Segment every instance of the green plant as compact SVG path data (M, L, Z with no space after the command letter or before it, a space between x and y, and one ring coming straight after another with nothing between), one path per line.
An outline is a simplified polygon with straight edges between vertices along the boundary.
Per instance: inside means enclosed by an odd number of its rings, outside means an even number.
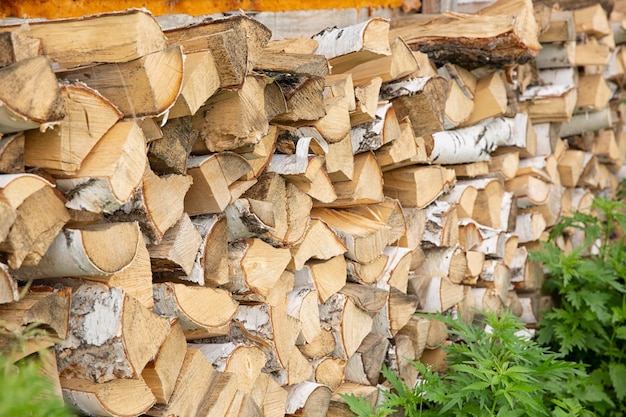
M532 259L542 262L549 276L544 286L545 291L553 296L555 307L544 313L539 325L538 341L565 354L567 359L588 364L591 380L590 389L596 391L592 395L599 400L594 403L595 409L599 414L607 416L626 416L626 252L624 248L624 238L620 236L626 228L626 206L622 201L596 197L592 206L592 214L575 213L570 216L564 216L551 232L548 242L538 251L531 254ZM584 235L579 245L568 253L560 249L557 242L560 237L574 232Z
M5 417L68 417L72 416L62 399L55 395L51 379L41 373L42 365L41 359L50 353L44 350L35 355L27 356L15 362L13 358L22 357L25 344L29 341L51 340L45 331L41 330L36 323L25 327L14 327L0 321L0 416Z
M441 315L436 317L448 325L450 333L462 340L446 347L448 367L444 374L434 372L419 362L412 362L424 379L413 388L407 387L400 379L387 369L383 369L383 373L393 388L384 392L384 401L373 409L362 399L352 396L343 396L344 400L359 417L386 416L400 410L406 417L452 416L592 416L570 391L577 378L585 378L585 372L576 364L561 360L560 355L550 352L531 339L519 333L525 328L514 315L505 311L499 318L495 313L486 313L479 324L469 324Z

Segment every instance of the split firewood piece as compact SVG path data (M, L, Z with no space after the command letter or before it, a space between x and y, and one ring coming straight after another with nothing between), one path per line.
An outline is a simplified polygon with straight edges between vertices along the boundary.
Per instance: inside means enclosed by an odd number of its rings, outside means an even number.
M226 207L225 211L228 219L229 241L252 236L257 236L278 247L291 247L301 240L309 226L312 203L311 198L277 173L265 172L259 177L258 182L246 191L241 197Z
M333 74L347 72L357 65L384 56L391 55L389 40L389 22L381 18L373 18L364 22L341 28L334 27L326 29L311 37L319 43L315 53L325 56L329 61Z
M333 183L337 196L336 200L330 203L315 202L314 207L348 207L357 205L377 203L384 201L383 186L383 178L381 170L376 161L374 154L370 151L355 155L354 158L354 171L352 180L338 181Z
M493 162L494 158L493 154L490 161L482 161L466 163L449 165L448 168L454 169L457 179L469 179L488 176L490 172L489 169L489 163Z
M44 54L48 56L62 69L93 63L112 62L123 63L163 49L166 45L162 29L154 17L144 9L131 9L121 12L106 13L78 18L35 22L29 22L28 26L12 26L3 28L11 30L25 36L41 39ZM68 39L67 33L75 34L74 39Z
M177 223L167 230L158 244L148 246L152 266L152 270L156 279L169 279L176 278L180 276L188 276L191 272L201 244L202 238L186 212L183 214Z
M613 129L608 129L597 132L591 151L595 155L599 162L617 167L621 166L623 164L626 154L623 150L620 149L620 145Z
M296 287L291 291L287 293L287 314L295 319L299 320L301 327L301 331L296 342L297 345L313 342L321 331L319 316L318 299L317 290L312 287L304 287Z
M365 338L355 353L347 363L345 370L345 381L364 385L377 386L379 376L389 345L389 341L385 336L373 333L369 333Z
M209 391L219 378L219 374L199 350L192 347L185 349L186 353L177 379L169 400L166 404L158 404L151 408L146 414L155 417L165 417L175 415L198 415L197 413L202 407L209 395Z
M321 77L325 77L329 74L330 70L328 62L324 56L320 55L300 53L291 53L282 51L276 52L265 49L254 65L255 71L270 73L287 73L309 75Z
M383 102L378 105L373 121L357 125L352 128L350 132L352 139L353 152L356 154L370 150L374 151L378 149L383 145L393 142L401 136L402 130L394 109L392 104L388 102Z
M130 265L137 254L138 241L142 236L136 223L104 223L84 227L80 229L66 229L60 232L49 246L47 251L36 265L24 265L20 268L13 271L15 277L25 280L36 278L106 276L119 272Z
M41 177L31 174L7 174L0 176L0 202L0 209L8 216L2 219L2 225L0 229L5 238L0 244L0 250L8 253L8 265L13 269L19 269L23 264L34 265L38 263L63 227L70 219L69 213L65 207L63 199L50 183Z
M18 299L11 303L0 304L0 315L2 316L3 324L10 331L16 331L29 324L38 323L46 328L46 333L51 336L61 339L67 339L69 330L70 295L71 289L56 290L51 287L45 286L33 286L20 298L18 293Z
M394 338L394 344L389 347L386 361L388 369L398 375L403 382L409 386L414 386L418 381L418 371L413 364L414 361L420 357L417 357L412 343L408 336L404 335L396 335Z
M347 181L352 180L354 173L354 159L351 136L348 134L343 139L338 142L329 144L325 159L326 172L327 172L330 179L335 182Z
M328 387L333 391L339 387L344 380L344 376L346 368L347 362L338 358L327 357L312 362L313 371L313 375L310 380L324 385Z
M291 351L292 349L286 369L273 372L272 375L281 386L295 385L306 381L311 380L314 370L313 366L315 362L311 362L300 351L297 346L292 346Z
M510 265L511 275L511 283L516 290L521 291L539 291L543 285L544 281L544 272L540 263L529 259L528 254L528 249L524 246L519 246L516 250L515 255Z
M402 207L402 211L405 224L405 233L395 243L399 246L414 250L420 246L426 225L426 210L415 208Z
M356 110L356 103L354 82L351 74L349 71L348 73L327 75L325 78L325 82L324 97L327 98L335 97L337 98L344 97L348 104L348 109L351 113Z
M542 298L539 292L520 294L519 299L520 306L522 311L520 317L520 321L526 324L531 327L536 325L539 321L541 317L540 313L544 306L542 304Z
M42 52L42 43L41 39L31 37L26 34L15 31L16 32L4 32L0 33L0 54L3 58L0 58L0 68L13 64L22 60L34 57L40 55Z
M396 288L391 285L389 293L389 297L385 306L374 318L372 332L383 335L388 338L393 338L401 328L405 326L415 312L419 301L416 295L407 294Z
M432 135L432 149L429 154L431 162L439 164L455 164L490 160L490 155L497 147L506 145L510 142L516 142L515 137L521 135L526 136L526 119L522 116L513 118L496 117L488 119L471 126L454 130L437 132Z
M600 163L595 155L587 154L585 160L583 172L577 186L585 187L597 190L608 189L615 187L614 181L615 177L610 173L606 165Z
M320 305L320 319L324 328L332 331L336 344L333 354L336 357L347 360L354 354L364 339L370 332L372 328L373 320L369 314L360 308L347 296L339 293L338 293L330 297L324 304Z
M505 183L505 189L510 192L512 192L516 198L517 206L523 208L533 205L540 205L545 203L548 199L550 192L550 185L547 183L531 175L522 175L506 182Z
M184 54L184 61L182 83L180 93L174 104L168 114L168 119L194 115L200 108L217 90L220 86L219 74L217 68L217 64L212 53L208 50Z
M558 133L560 137L567 137L604 129L611 127L615 121L615 116L608 107L597 112L585 112L573 115L570 121L566 123L562 123Z
M600 74L585 74L580 77L578 83L578 92L576 106L578 110L584 110L599 111L607 107L612 95L612 92L605 78Z
M382 202L374 204L360 205L346 208L345 210L365 217L378 222L383 221L389 226L390 230L389 243L394 242L406 233L407 229L403 212L403 208L398 201L390 198L385 198Z
M251 146L242 146L244 147L234 149L234 151L244 157L247 161L251 168L251 172L250 170L243 179L248 180L252 180L258 178L267 167L276 149L276 144L279 133L279 129L275 126L270 126L268 134L264 135L259 142Z
M418 268L413 271L417 274L427 276L438 276L447 277L452 283L457 284L461 283L466 274L467 264L467 259L464 251L457 246L443 247L428 248L424 250L425 260L423 264Z
M406 161L408 163L418 163L427 161L425 147L418 144L419 140L414 135L410 120L406 117L399 122L400 133L398 137L390 143L384 143L375 153L377 161L380 166L382 171L386 171L400 166L400 164Z
M476 91L477 81L477 77L472 72L461 66L448 62L437 69L437 74L444 77L449 80L455 82L465 96L473 101L474 95ZM424 58L425 55L427 61L427 55L419 52L415 52ZM470 107L470 113L473 106L472 104Z
M431 166L411 166L387 171L383 173L384 185L384 192L387 197L398 199L403 207L410 207L423 208L430 204L438 197L452 187L456 180L454 170L442 167L437 165Z
M83 161L82 165L70 178L57 180L57 187L69 197L66 207L78 210L84 210L99 213L112 213L130 200L136 188L140 185L147 163L145 138L141 129L135 121L121 121L116 124L102 137Z
M560 220L562 211L564 190L565 192L566 188L560 185L550 184L546 201L542 204L538 205L531 205L518 211L519 213L532 212L536 212L542 214L546 223L546 227L554 226Z
M23 173L25 169L24 157L25 141L25 136L23 132L13 134L0 137L0 174L12 174Z
M427 20L419 19L390 30L390 36L403 38L410 48L426 53L439 64L450 62L471 68L483 65L502 65L527 62L536 56L541 46L537 39L539 31L534 16L532 4L522 0L513 1L499 1L481 10L476 14L443 14ZM498 46L494 49L493 42L498 38ZM455 34L450 33L451 24L455 29Z
M387 245L391 243L389 240L390 232L390 227L386 224L380 221L374 221L369 218L346 210L323 208L314 208L311 212L311 216L319 218L325 222L339 237L343 242L347 248L346 256L350 259L358 262L365 263L371 262L380 256Z
M197 138L197 132L192 130L191 117L180 117L168 121L165 125L161 127L161 138L150 142L148 146L148 158L151 169L160 175L173 174L185 175L187 172L187 160L191 152L193 145Z
M248 239L231 242L228 249L229 275L230 281L222 286L231 292L243 296L259 296L263 299L269 296L272 289L277 283L291 258L289 250L276 248L257 238L248 238Z
M24 163L28 166L34 166L42 168L53 174L62 175L70 175L76 172L92 149L111 127L122 118L122 114L110 101L93 89L80 82L75 84L63 84L60 88L63 99L65 103L66 116L55 128L42 131L34 129L25 132Z
M69 330L69 336L66 343L57 347L57 355L60 377L65 378L78 378L100 383L120 378L138 378L146 365L155 356L170 330L170 325L167 319L160 317L144 307L139 301L127 295L119 288L108 288L100 284L84 284L73 291L71 295ZM96 325L97 331L92 329Z
M355 110L350 112L350 117L351 125L354 126L374 120L380 98L379 97L381 91L382 81L381 77L375 77L370 80L358 85L355 85L354 91L355 101Z
M328 143L335 143L341 141L345 136L349 134L351 125L349 109L349 102L347 97L343 96L324 98L324 107L325 115L313 122L312 125Z
M571 41L566 41L563 43L556 43L544 44L536 59L537 68L541 70L545 69L566 68L575 66L577 48L575 39Z
M517 168L517 175L533 174L540 178L557 185L561 184L560 174L558 170L558 159L553 155L549 155L547 156L542 156L520 159ZM512 178L505 178L505 180L513 179ZM561 155L561 160L564 158Z
M222 212L221 214L196 216L191 220L201 238L201 242L198 250L190 273L185 276L179 276L178 279L194 283L202 286L206 285L212 287L222 285L228 283L229 279L228 272L228 254L227 231L226 217Z
M574 15L572 10L552 10L550 17L549 27L539 35L539 41L542 43L555 43L575 40L576 34L576 29L574 19Z
M475 198L464 206L463 217L467 216L482 225L498 229L503 228L504 224L502 220L503 216L503 212L506 208L503 202L505 191L504 184L502 180L495 178L487 178L483 179L458 181L454 191L458 188L463 190L463 187L472 188L476 190ZM446 199L449 203L452 200ZM462 194L465 198L466 193Z
M565 216L572 216L576 212L587 214L590 214L590 208L594 198L593 194L590 190L580 187L568 188L564 190L562 197L562 214Z
M562 185L568 187L575 187L579 180L583 172L586 153L584 151L575 149L567 149L563 156L558 162L558 170L561 182Z
M235 323L231 337L236 340L242 338L248 339L260 345L267 359L263 369L267 373L278 371L287 370L295 343L300 333L300 326L297 320L287 314L285 303L283 305L271 306L264 304L240 305L238 310L233 319Z
M207 395L201 405L196 415L201 415L209 417L219 417L226 416L229 407L233 401L236 395L240 381L236 373L225 372L223 373L219 373L217 380L210 387Z
M471 291L475 302L474 307L478 313L482 311L498 313L503 307L503 303L495 288L483 288L485 287L477 288L472 287Z
M129 201L121 206L109 216L109 220L122 221L138 221L141 229L144 234L152 244L158 244L169 229L178 222L184 211L183 197L191 185L192 180L190 176L171 174L160 177L154 174L146 163L146 169L140 184Z
M480 243L469 249L479 251L484 253L486 256L499 259L506 259L507 263L512 257L518 242L517 235L503 231L499 229L490 228L479 224L477 224L479 232L481 235Z
M458 82L453 79L448 79L448 95L446 101L444 120L444 129L453 129L466 123L469 119L473 112L474 104L472 97L465 94Z
M505 82L502 75L499 71L494 71L478 80L475 88L473 100L473 110L469 118L464 125L471 125L486 119L503 115L506 111L508 102L507 98Z
M447 360L447 354L444 349L444 346L447 346L454 342L446 341L438 346L433 348L429 348L425 349L425 350L420 358L420 362L431 369L436 372L445 372L448 368L449 364Z
M381 88L380 98L384 100L391 100L399 120L407 116L410 120L416 137L424 136L438 132L444 129L444 120L446 101L448 94L448 81L442 77L437 76L433 77L423 77L403 79L386 83Z
M546 229L546 222L542 214L529 212L530 213L522 213L517 215L515 233L519 238L518 242L523 243L538 240Z
M183 74L183 55L180 46L173 46L161 51L151 53L134 60L122 63L100 64L74 70L68 70L57 75L63 79L80 81L96 90L113 103L123 114L127 118L140 118L161 115L173 106L181 90Z
M606 13L600 4L595 4L595 5L574 10L574 17L576 32L579 33L584 33L591 36L599 38L609 35L612 31L609 24Z
M302 121L314 121L322 118L325 114L325 108L323 99L324 81L323 77L286 73L276 73L272 78L274 83L278 86L284 97L286 104L286 112L280 114L271 119L275 123L285 123L287 124Z
M303 268L295 271L295 284L296 288L302 287L309 288L316 288L320 303L323 303L334 294L341 290L346 283L347 274L346 269L346 262L343 253L328 260L311 260L307 261Z
M511 273L510 268L501 260L489 259L484 261L483 270L480 275L480 278L477 283L477 286L483 286L495 289L496 293L503 303L507 300L508 291L511 284Z
M434 349L440 347L446 343L449 335L447 327L442 321L437 320L433 318L427 318L430 322L428 330L428 334L426 340L426 348L423 353L427 353L425 350Z
M380 280L384 272L388 259L388 255L382 254L368 263L357 262L349 259L347 259L347 274L349 281L364 284L372 284Z
M385 305L388 298L389 290L381 288L352 283L347 283L339 292L350 297L353 302L360 308L367 312L374 314L378 313Z
M235 342L226 342L224 343L206 343L190 344L193 348L201 351L204 356L214 367L219 373L227 373L233 375L237 375L239 389L246 393L251 391L254 383L261 374L266 361L265 355L260 347L252 345Z
M194 181L185 195L185 211L192 216L222 212L228 204L237 199L239 195L233 197L230 188L236 187L237 181L248 173L251 169L245 158L234 152L220 152L220 153L203 156L191 156L187 163L188 173Z
M355 85L359 85L364 82L375 77L380 77L383 83L399 79L408 76L418 70L418 64L410 49L401 38L396 38L390 45L390 49L391 55L385 56L369 61L365 62L350 69L353 81Z
M351 382L343 382L333 394L331 398L329 407L326 416L329 417L350 417L354 415L340 394L349 395L354 395L363 399L372 407L376 406L379 391L377 386L365 385L358 384Z
M8 265L0 262L0 304L11 303L20 299L19 290L17 281L13 278L9 269Z
M286 387L288 392L285 411L287 416L300 416L321 417L326 416L329 406L332 393L329 387L315 382L306 381L299 384Z
M451 204L441 200L436 200L426 208L426 223L423 235L423 242L440 247L447 247L456 245L459 241L458 220L457 208L455 204Z
M155 403L155 397L145 382L140 378L123 378L111 380L103 383L96 383L92 381L78 378L69 378L61 377L60 380L65 401L79 411L88 415L96 415L106 417L128 417L140 415L147 412Z
M391 286L403 292L407 292L408 281L412 258L412 251L406 248L395 246L387 246L382 253L387 257L387 261L381 275L376 283L377 287L388 291Z
M421 305L417 307L417 311L431 313L443 312L447 310L462 301L464 296L464 291L462 285L452 283L447 277L432 277L428 286L428 289L425 298L421 301Z
M283 417L285 412L285 407L288 395L287 391L272 379L269 374L261 373L255 382L252 391L250 395L261 408L262 410L262 415L266 417Z
M526 89L524 93L520 96L520 110L528 114L534 123L551 122L570 122L577 100L577 91L574 84L550 84L543 86L532 86ZM572 70L567 68L566 71Z
M302 344L297 345L298 348L305 357L311 360L319 359L320 358L331 355L335 348L336 344L332 331L324 328L323 327L316 337L309 343Z
M198 141L202 141L210 152L218 152L235 149L245 145L254 144L268 133L269 127L265 109L265 101L264 97L267 80L259 75L251 75L246 77L241 88L237 90L222 89L208 99L206 103L200 108L192 118L193 129L199 131Z
M154 312L166 317L177 317L188 339L194 339L210 337L228 334L231 320L236 312L238 304L233 300L231 295L225 290L206 287L195 287L167 282L154 284ZM207 309L208 304L213 308Z
M428 318L417 315L413 315L405 326L401 328L397 335L401 335L408 336L412 342L416 357L419 358L425 349L431 322Z
M40 128L45 129L56 124L62 120L66 114L65 106L56 77L52 69L50 60L45 56L36 56L5 67L0 68L0 101L2 105L0 112L0 133L11 133L29 129Z
M314 259L327 260L339 255L341 255L347 251L345 244L332 230L325 222L317 218L312 218L309 226L301 242L296 246L290 249L292 256L292 260L290 264L293 270L299 270L303 268L307 260Z
M145 382L150 388L156 398L157 404L166 404L170 401L175 385L184 362L187 350L187 343L182 329L176 319L171 322L171 330L156 355L146 366L142 372L141 376Z

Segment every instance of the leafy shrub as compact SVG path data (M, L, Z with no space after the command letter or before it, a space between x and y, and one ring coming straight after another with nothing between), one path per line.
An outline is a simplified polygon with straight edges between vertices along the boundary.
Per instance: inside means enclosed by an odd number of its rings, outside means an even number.
M523 334L524 327L514 315L504 311L500 318L494 313L486 313L479 324L470 324L441 315L437 317L448 325L451 334L458 337L463 341L446 346L448 369L441 375L418 362L412 362L423 378L414 388L408 387L392 372L385 368L383 373L393 388L383 392L384 400L374 409L362 399L354 396L343 396L350 409L360 417L385 416L399 411L408 417L447 416L589 416L594 415L585 411L583 405L571 392L578 378L584 378L585 374L578 365L562 360L560 355L551 352Z
M596 197L592 206L592 214L575 213L570 216L564 216L551 232L549 240L540 250L531 254L532 258L543 263L549 277L543 288L554 297L555 307L544 313L539 325L538 342L565 354L567 359L587 364L590 378L587 390L580 394L589 399L595 399L594 409L600 416L626 416L626 253L622 234L626 227L626 205L620 201ZM561 250L557 244L559 238L576 232L584 236L579 245L568 253Z

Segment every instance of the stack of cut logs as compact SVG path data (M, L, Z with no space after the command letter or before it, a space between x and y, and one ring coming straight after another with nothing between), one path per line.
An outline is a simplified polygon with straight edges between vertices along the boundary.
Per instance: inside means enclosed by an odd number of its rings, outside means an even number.
M530 0L500 0L475 14L409 15L390 21L374 18L350 27L328 29L312 37L272 40L270 29L244 14L163 31L155 19L143 10L0 27L0 323L9 333L36 322L54 338L31 340L14 359L48 348L46 367L67 403L92 416L352 416L339 394L352 392L375 403L383 363L395 371L411 386L419 379L411 359L442 367L446 326L419 313L446 312L471 320L476 311L510 308L532 327L538 316L543 269L528 257L564 213L588 209L594 195L614 194L626 152L619 91L626 83L626 53L622 10L614 10L612 24L599 4L571 12L532 4ZM576 245L581 237L574 233L560 238L564 251Z

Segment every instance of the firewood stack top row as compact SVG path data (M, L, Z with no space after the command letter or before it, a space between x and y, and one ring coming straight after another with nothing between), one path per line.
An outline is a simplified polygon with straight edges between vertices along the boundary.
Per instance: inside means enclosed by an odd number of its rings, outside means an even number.
M449 312L470 321L477 311L511 309L532 328L541 305L542 268L527 257L564 213L588 209L594 196L614 194L626 154L621 90L626 83L625 10L615 10L609 19L599 4L574 11L553 9L522 0L500 0L474 14L407 15L391 21L375 18L348 27L328 29L312 37L272 40L270 29L244 14L164 31L150 13L140 10L0 27L0 324L12 332L37 322L53 337L28 343L13 359L46 349L46 368L64 399L83 414L97 416L350 416L339 393L355 393L375 403L383 363L398 373L409 386L419 379L410 359L445 367L441 347L449 342L445 326L419 313ZM562 236L563 250L575 246L581 235Z

